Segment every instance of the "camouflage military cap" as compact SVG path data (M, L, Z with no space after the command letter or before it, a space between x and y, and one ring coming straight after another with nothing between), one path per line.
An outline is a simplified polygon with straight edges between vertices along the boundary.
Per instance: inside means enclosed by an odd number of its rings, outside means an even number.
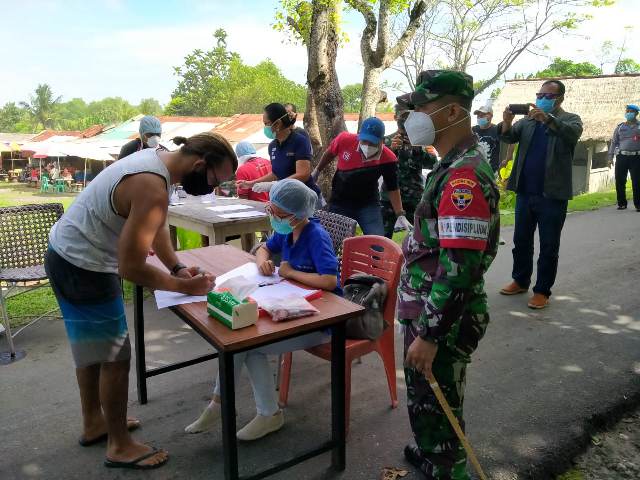
M415 91L396 98L398 105L406 105L412 109L416 106L427 104L440 98L446 95L451 95L458 96L470 99L474 98L473 80L472 76L460 71L448 70L427 70L420 73L417 79Z

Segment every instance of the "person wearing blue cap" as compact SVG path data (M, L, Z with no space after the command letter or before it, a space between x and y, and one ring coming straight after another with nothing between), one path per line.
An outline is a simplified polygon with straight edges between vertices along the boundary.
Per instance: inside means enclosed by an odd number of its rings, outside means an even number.
M236 186L241 181L252 181L263 177L272 173L272 167L270 161L257 155L255 148L250 142L242 141L236 145L235 150L238 160L239 167L236 172ZM269 192L257 192L250 188L244 188L238 185L237 193L240 198L264 202L269 201Z
M625 122L619 124L614 131L609 151L609 165L612 166L614 156L616 156L615 169L615 176L618 210L625 210L627 207L626 186L627 177L630 173L633 193L633 200L636 211L640 213L640 125L638 121L638 116L640 109L637 105L630 104L626 105Z
M297 179L284 179L274 184L270 191L270 202L267 209L274 232L265 245L261 246L256 253L256 262L262 275L271 275L276 271L271 256L280 253L282 258L278 272L281 277L299 282L312 288L326 290L341 294L338 277L338 263L329 234L316 219L311 218L316 208L317 194ZM237 433L237 439L244 441L256 440L280 429L284 424L284 415L278 404L274 381L267 355L275 355L313 347L331 341L330 333L322 331L311 333L263 347L234 355L235 374L237 386L243 364L247 367L256 404L257 416ZM199 433L210 429L216 425L221 417L219 378L218 377L212 400L197 420L184 430L188 433Z
M369 117L362 122L359 134L341 132L331 143L312 174L314 178L330 163L337 159L336 171L332 183L332 190L329 208L331 212L346 216L357 221L365 235L385 235L378 185L381 176L384 181L384 186L397 219L396 225L401 229L407 229L411 226L406 217L401 198L398 180L398 161L394 153L384 144L385 136L384 122L375 117Z
M135 152L148 148L156 148L160 146L159 143L162 130L160 121L156 116L147 115L141 118L139 128L139 136L122 146L118 159L121 159Z

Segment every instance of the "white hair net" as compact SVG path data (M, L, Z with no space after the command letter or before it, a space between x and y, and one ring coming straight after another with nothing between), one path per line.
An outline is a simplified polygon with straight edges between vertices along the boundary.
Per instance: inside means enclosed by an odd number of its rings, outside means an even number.
M270 190L270 202L277 207L282 210L292 214L297 218L301 219L311 217L315 211L318 198L316 193L299 180L293 179L285 179L275 183Z

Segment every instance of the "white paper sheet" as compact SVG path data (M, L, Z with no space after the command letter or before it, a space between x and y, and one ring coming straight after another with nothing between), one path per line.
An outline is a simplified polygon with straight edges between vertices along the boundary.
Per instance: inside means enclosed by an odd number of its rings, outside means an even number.
M158 309L166 308L177 305L200 302L206 301L206 296L192 296L175 292L156 290L154 293Z
M247 212L240 212L224 214L218 215L221 217L227 219L235 219L248 218L261 217L266 216L266 213L261 212L257 211L249 211Z
M228 205L221 205L213 207L207 207L207 210L210 210L216 212L227 212L241 210L250 210L254 207L248 206L250 205L238 204L232 204Z
M276 267L276 273L271 276L267 276L261 275L256 264L253 262L248 262L220 276L216 277L216 286L220 286L227 280L235 277L242 276L253 282L258 286L275 284L281 282L283 279L277 274L278 270Z
M266 300L276 299L291 296L306 298L318 292L318 290L313 290L302 288L285 281L274 285L266 286L259 288L249 296L258 303L259 306Z

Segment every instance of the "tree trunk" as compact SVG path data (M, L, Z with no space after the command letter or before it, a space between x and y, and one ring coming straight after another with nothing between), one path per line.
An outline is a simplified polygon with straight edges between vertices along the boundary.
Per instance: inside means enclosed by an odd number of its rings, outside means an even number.
M344 118L344 104L335 67L338 47L338 34L335 22L341 2L314 1L309 39L307 43L308 59L307 82L308 86L306 111L304 118L304 126L309 134L314 154L312 165L316 166L322 154L333 138L346 129ZM331 183L335 166L324 170L319 180L320 188L327 199L330 195Z
M381 92L379 87L380 83L380 78L383 71L383 68L365 64L365 67L363 80L362 99L359 121L359 126L364 119L375 116L376 112L376 107L381 99Z

